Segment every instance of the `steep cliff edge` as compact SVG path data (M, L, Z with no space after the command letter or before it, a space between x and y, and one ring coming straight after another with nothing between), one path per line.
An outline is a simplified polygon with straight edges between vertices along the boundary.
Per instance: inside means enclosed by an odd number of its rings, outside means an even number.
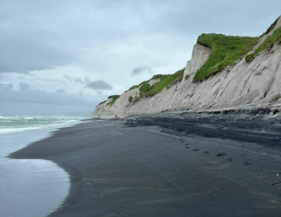
M191 60L187 62L184 73L179 72L173 77L166 78L166 83L156 76L150 80L142 83L119 96L111 103L114 98L110 97L106 101L98 105L93 113L93 117L98 118L103 118L124 117L135 115L157 113L169 110L184 110L199 111L206 110L251 109L259 107L281 110L281 39L280 35L281 29L281 15L262 36L256 40L255 45L240 58L239 58L232 63L234 51L230 50L238 47L234 44L221 59L213 65L206 69L210 63L215 48L199 40L194 46ZM206 74L199 79L195 79L201 71ZM157 85L162 87L153 92L151 89L155 90Z

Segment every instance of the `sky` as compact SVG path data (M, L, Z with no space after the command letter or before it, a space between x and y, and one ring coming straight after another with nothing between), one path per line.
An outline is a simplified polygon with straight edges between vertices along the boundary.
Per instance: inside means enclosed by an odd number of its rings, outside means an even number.
M0 0L0 116L35 115L86 116L90 114L98 103L105 100L109 95L121 94L132 86L150 78L156 74L171 74L185 67L187 61L191 58L192 48L201 33L221 33L227 35L252 36L260 36L281 14L281 0L275 0L235 0L172 0L47 0Z

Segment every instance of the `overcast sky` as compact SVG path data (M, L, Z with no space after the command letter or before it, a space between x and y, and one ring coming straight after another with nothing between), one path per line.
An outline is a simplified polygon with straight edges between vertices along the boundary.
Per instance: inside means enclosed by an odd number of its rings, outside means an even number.
M66 114L90 114L98 103L106 99L108 95L121 94L130 87L150 78L155 74L169 74L185 67L186 62L190 59L193 47L198 36L203 33L222 33L228 35L238 35L257 36L263 33L281 13L281 0L238 0L234 1L222 0L133 0L23 0L0 0L0 115L17 115L19 109L25 108L30 114L41 113L46 115L46 108L52 108L47 113L61 114L62 109Z

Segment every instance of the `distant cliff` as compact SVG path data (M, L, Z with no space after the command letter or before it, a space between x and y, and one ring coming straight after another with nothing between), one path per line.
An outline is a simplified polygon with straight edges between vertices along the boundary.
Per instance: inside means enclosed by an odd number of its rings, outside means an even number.
M250 109L262 107L279 111L281 108L281 15L268 29L264 34L257 38L249 37L227 36L219 34L201 34L193 48L192 58L187 63L185 69L179 71L171 75L157 75L149 80L134 86L120 96L117 95L111 96L105 101L99 104L93 113L93 117L98 118L102 118L125 117L135 115L164 112L168 110L189 110L193 111L204 110Z

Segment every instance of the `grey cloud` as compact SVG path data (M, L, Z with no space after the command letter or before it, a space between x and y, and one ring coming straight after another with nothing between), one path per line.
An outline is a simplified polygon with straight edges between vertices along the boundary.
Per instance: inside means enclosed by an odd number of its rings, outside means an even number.
M146 66L140 66L135 68L134 68L131 73L134 77L134 75L139 75L143 73L152 73L152 69L150 67Z
M81 78L73 77L66 75L65 74L64 78L71 82L72 82L80 84L88 84L90 81L91 80L87 77Z
M105 82L101 80L96 80L98 81L93 81L87 84L86 87L90 88L94 90L112 90L113 88L112 86Z
M40 80L46 82L51 82L63 84L68 85L68 83L61 79L56 79L44 78L36 77L31 79L29 79L33 81Z
M259 1L258 5L255 0L243 1L245 0L230 1L217 0L211 1L204 0L190 1L176 0L172 1L164 0L150 0L136 1L122 0L118 1L114 0L98 1L91 0L79 1L73 1L63 0L59 1L51 0L45 2L33 0L19 1L0 0L0 12L1 16L0 35L0 72L19 72L26 73L30 71L48 69L58 66L73 64L81 64L81 68L93 61L93 57L102 58L98 62L108 63L107 53L115 49L113 45L120 44L131 46L135 40L149 36L155 36L160 44L165 48L166 39L161 39L160 35L169 36L174 36L176 40L183 40L182 47L189 40L195 42L198 35L204 32L217 32L227 34L245 34L249 33L256 35L261 34L280 14L281 0ZM136 54L131 58L136 61L141 57ZM145 38L142 44L149 44ZM143 47L149 51L150 45ZM159 53L159 59L164 59ZM87 53L87 49L92 51ZM123 64L127 64L125 59ZM161 50L161 47L155 48Z
M11 84L4 84L0 83L0 90L12 90L13 88L13 84L9 83Z
M55 92L62 94L66 94L65 90L63 89L59 89Z
M3 35L1 33L0 40L0 45L1 49L0 58L0 73L3 72L7 73L9 72L28 73L31 71L49 69L55 68L55 67L68 64L72 62L73 58L69 55L50 46L48 46L34 42Z
M18 88L22 91L26 91L30 89L28 88L30 88L28 84L26 83L21 82L21 83L18 84Z
M27 103L44 104L61 105L84 106L89 106L91 109L100 99L105 96L94 96L87 94L80 94L82 93L72 94L66 93L62 88L54 92L48 92L48 91L31 88L27 91L18 90L14 90L12 84L0 84L0 102L13 102L22 103L26 102ZM24 86L26 85L21 85Z
M225 34L254 35L262 34L280 14L281 0L256 1L252 0L223 1L215 0L211 1L205 0L190 1L186 0L144 0L140 1L122 0L85 0L81 1L57 0L40 1L36 0L0 0L0 12L1 16L0 27L0 78L1 72L14 72L27 73L34 70L43 70L66 65L70 68L81 69L81 71L67 74L68 76L60 80L52 79L56 76L52 76L49 80L31 73L30 80L25 79L30 85L42 80L49 83L54 82L63 84L63 82L72 83L68 88L81 88L81 86L97 90L97 95L102 96L102 90L113 90L112 86L103 81L90 82L86 76L94 78L97 73L90 74L90 72L99 72L99 79L116 83L121 86L132 85L133 80L141 77L131 77L124 79L125 73L130 71L132 75L140 75L151 71L150 67L161 72L163 68L175 68L175 70L167 73L172 73L184 65L187 60L184 56L191 52L192 46L201 33L216 32ZM26 91L12 91L13 85L0 85L1 90L0 99L24 102L66 104L83 104L91 105L100 100L81 94L70 95L60 90L55 92L37 91L30 89ZM13 81L15 86L20 81L15 81L10 73L11 77L10 81L1 81L4 83ZM138 66L145 63L150 66ZM60 78L65 74L65 70L62 75L57 76ZM59 67L56 72L60 73Z

